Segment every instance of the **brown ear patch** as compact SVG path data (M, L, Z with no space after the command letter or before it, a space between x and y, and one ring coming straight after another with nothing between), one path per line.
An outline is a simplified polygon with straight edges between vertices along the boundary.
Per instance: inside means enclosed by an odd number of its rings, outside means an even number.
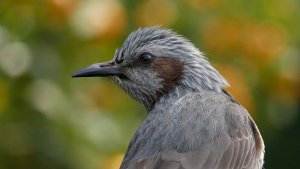
M182 62L177 59L171 58L160 58L154 61L154 68L157 73L158 71L159 76L163 79L163 88L158 91L157 95L161 95L169 91L175 87L179 82L182 79L183 75L184 66Z

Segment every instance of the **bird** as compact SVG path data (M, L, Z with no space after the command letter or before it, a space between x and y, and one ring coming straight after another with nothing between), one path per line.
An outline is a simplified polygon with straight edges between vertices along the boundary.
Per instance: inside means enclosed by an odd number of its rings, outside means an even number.
M171 29L156 27L144 27L136 30L128 35L121 48L117 49L112 60L107 62L97 63L79 70L72 74L72 77L108 77L136 101L144 105L147 111L147 115L131 139L127 151L119 169L262 169L264 161L265 145L257 126L247 110L224 89L230 85L225 79L212 65L204 54L189 40Z

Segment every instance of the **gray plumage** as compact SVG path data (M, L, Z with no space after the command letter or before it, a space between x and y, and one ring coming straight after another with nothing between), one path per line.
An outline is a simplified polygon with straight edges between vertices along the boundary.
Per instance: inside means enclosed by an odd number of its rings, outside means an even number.
M148 115L133 137L131 141L124 159L121 165L120 169L262 169L264 154L264 143L256 125L246 110L229 95L224 89L228 85L226 81L193 44L184 38L169 30L156 28L142 28L130 34L123 46L116 52L114 60L104 64L94 65L90 68L82 70L74 74L73 77L88 76L109 76L132 97L143 104L148 110ZM102 71L95 72L95 67L100 67ZM114 67L113 74L110 67Z

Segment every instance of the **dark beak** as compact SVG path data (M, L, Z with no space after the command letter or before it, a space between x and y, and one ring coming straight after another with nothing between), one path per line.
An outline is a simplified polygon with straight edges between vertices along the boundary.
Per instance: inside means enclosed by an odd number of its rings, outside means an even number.
M122 72L120 66L116 64L113 62L103 62L105 63L100 63L94 64L90 66L77 71L71 75L73 76L71 77L98 77L115 76L125 76Z

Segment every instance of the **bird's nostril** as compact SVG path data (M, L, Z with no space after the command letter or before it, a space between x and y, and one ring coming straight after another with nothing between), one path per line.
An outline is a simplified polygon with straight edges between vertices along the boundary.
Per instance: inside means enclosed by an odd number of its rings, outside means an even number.
M120 49L115 60L116 63L119 64L123 62L123 49Z
M123 59L119 58L117 58L116 61L117 64L119 64L123 62Z
M98 66L103 68L104 67L109 67L115 65L115 63L113 62L106 62L108 63L100 64Z

